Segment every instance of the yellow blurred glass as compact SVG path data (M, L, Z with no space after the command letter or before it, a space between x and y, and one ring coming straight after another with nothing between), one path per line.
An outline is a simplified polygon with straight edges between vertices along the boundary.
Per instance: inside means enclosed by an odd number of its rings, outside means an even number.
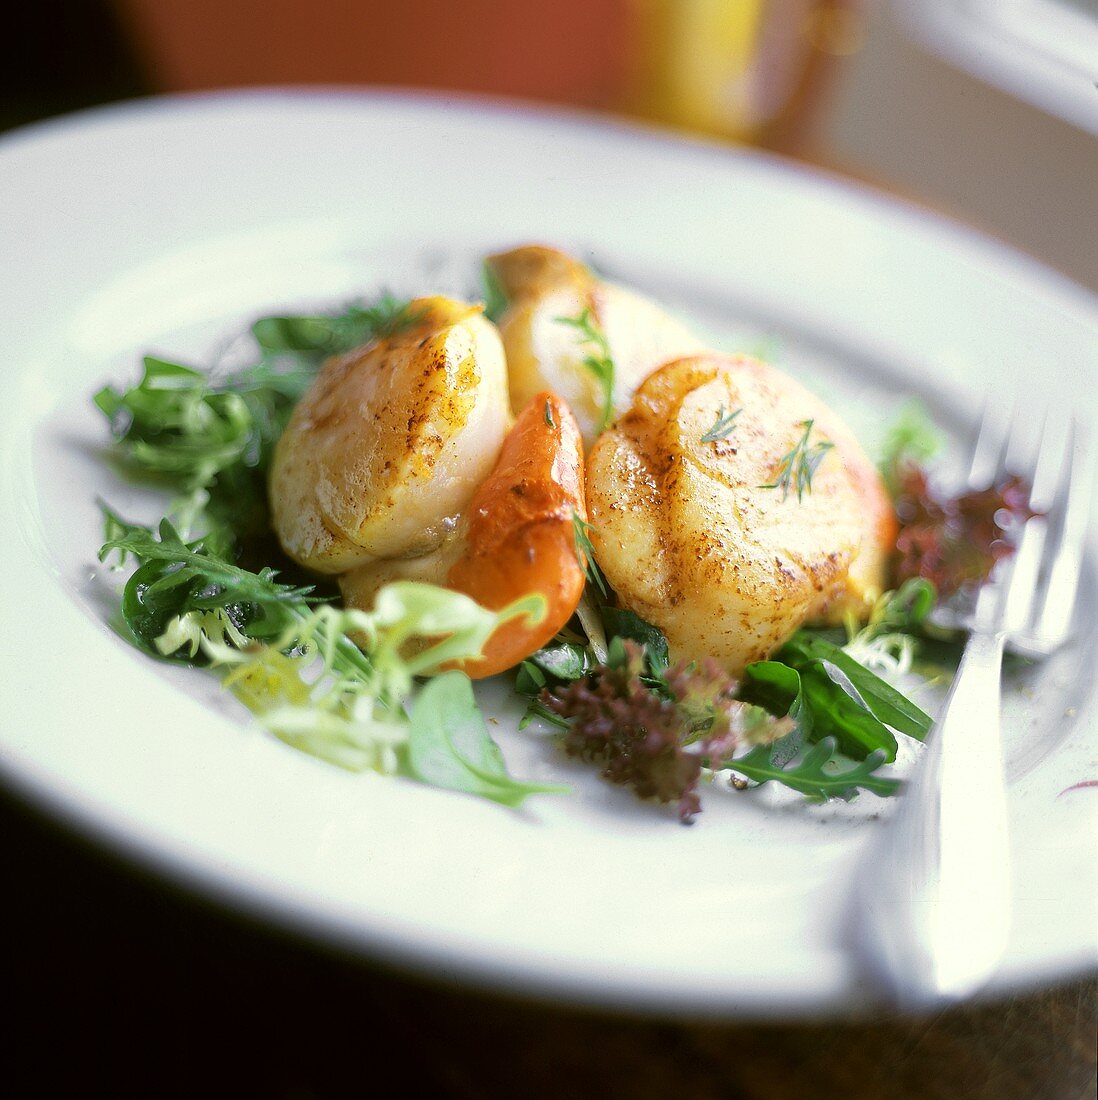
M632 71L628 111L676 127L743 141L757 141L769 133L798 131L815 104L834 59L857 51L864 36L864 5L856 0L632 0L634 36L631 53Z

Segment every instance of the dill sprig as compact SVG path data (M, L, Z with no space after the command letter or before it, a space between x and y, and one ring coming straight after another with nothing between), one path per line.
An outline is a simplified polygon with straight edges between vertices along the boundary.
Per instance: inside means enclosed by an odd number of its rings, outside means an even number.
M588 580L596 586L604 598L608 597L608 592L605 581L595 559L593 545L588 534L594 528L574 511L572 517L576 557Z
M701 438L701 443L716 442L727 438L734 429L736 419L742 412L743 408L737 408L726 415L723 403L719 408L715 422Z
M760 486L760 488L781 489L783 501L787 498L791 490L795 491L800 502L805 491L812 492L812 480L820 464L826 455L835 445L831 442L825 440L809 445L809 440L814 424L814 419L807 419L797 425L804 428L804 432L794 447L781 458L774 481Z
M593 352L583 359L583 363L592 373L602 388L603 402L602 413L598 430L603 431L608 427L612 416L615 367L606 335L589 307L585 307L576 317L555 317L556 322L575 328L582 338L579 343L593 347Z

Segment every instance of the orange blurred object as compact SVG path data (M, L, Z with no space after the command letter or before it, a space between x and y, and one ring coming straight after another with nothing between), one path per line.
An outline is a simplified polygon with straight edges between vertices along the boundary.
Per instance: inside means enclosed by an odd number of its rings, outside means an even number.
M550 5L521 0L418 0L353 2L277 0L113 0L154 90L166 92L244 86L295 84L401 86L470 91L619 111L684 129L798 153L807 150L838 60L861 47L868 0L560 0Z
M276 0L114 0L135 42L151 85L160 92L236 86L306 83L396 85L460 89L602 107L613 106L620 93L630 7L630 0L557 0L552 5L511 0L463 0L462 4L425 0L346 2Z

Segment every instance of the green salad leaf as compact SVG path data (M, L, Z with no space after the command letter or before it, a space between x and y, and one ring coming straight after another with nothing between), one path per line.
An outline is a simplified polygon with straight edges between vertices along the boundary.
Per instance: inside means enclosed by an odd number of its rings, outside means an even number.
M544 599L532 595L498 612L489 612L461 593L414 582L395 582L380 590L371 613L311 603L311 588L281 584L272 568L251 572L227 559L228 548L207 537L186 541L166 517L156 530L128 522L104 505L105 539L100 551L101 561L115 554L137 563L123 590L121 608L132 642L146 652L164 658L223 669L225 685L256 715L263 726L289 744L344 768L405 774L515 805L529 794L550 789L519 782L508 776L486 729L477 734L468 715L476 710L468 677L458 672L444 674L445 685L416 708L416 679L422 676L438 676L449 663L478 656L498 625L520 614L536 620L544 613ZM445 724L460 713L464 726L451 728Z
M167 517L161 520L158 531L125 521L104 505L106 539L99 552L100 561L117 552L124 560L132 556L139 564L123 588L121 610L133 644L151 654L185 661L206 660L199 652L199 633L216 631L220 641L226 634L251 639L271 638L285 630L295 610L306 607L311 588L278 583L274 569L263 569L257 573L240 568L226 558L226 547L210 536L186 543ZM179 643L167 648L165 636Z
M342 311L315 314L268 316L254 321L251 331L258 345L265 353L298 355L303 354L319 359L348 351L374 340L393 335L416 322L421 315L410 308L409 302L385 293L372 303L350 303Z
M890 761L895 759L897 744L893 730L923 741L932 725L930 717L901 692L871 670L860 656L872 654L874 660L894 669L880 655L915 643L915 636L935 603L934 588L923 581L912 581L880 600L867 626L842 645L823 630L801 629L770 660L746 666L739 696L774 713L792 716L813 742L831 736L845 754L857 760L879 751Z
M633 641L644 648L650 674L657 675L669 667L669 649L666 637L660 630L631 611L604 604L601 608L601 616L607 638Z
M532 793L563 793L567 787L529 783L516 780L508 774L500 748L489 735L484 718L476 703L469 678L462 673L451 670L431 679L417 695L411 710L407 751L410 772L415 777L434 786L479 795L509 806L517 806Z
M143 375L137 385L121 393L107 386L94 395L95 404L110 418L115 435L136 466L168 475L185 489L207 485L222 469L242 460L254 442L250 412L240 394L211 391L205 374L199 370L147 355L143 361Z
M773 743L757 746L744 756L725 761L723 766L748 779L760 784L776 781L805 795L809 800L820 801L830 798L851 799L862 789L884 796L892 795L901 787L901 781L875 774L886 758L882 750L873 751L861 761L849 762L845 766L838 760L837 743L833 737L825 737L802 753L798 753L791 761L781 757L788 749L782 745L785 738Z
M909 736L922 740L929 732L932 722L929 716L899 691L847 654L841 647L821 637L813 637L809 632L800 632L779 651L778 658L801 671L819 669L851 699L858 703L875 718Z
M185 534L199 529L239 548L245 542L265 536L269 529L266 478L271 456L295 405L314 378L324 358L394 333L415 322L418 315L408 303L385 294L373 303L354 303L329 314L260 317L251 327L258 351L254 362L220 375L153 356L145 357L142 378L127 390L104 387L94 397L95 404L108 417L117 450L132 471L155 479L176 495L169 516Z
M912 399L903 406L890 427L881 450L881 456L878 467L890 496L895 500L899 494L904 468L913 465L921 465L936 454L941 448L941 437L921 402Z
M508 300L498 276L489 261L485 260L481 267L481 292L484 303L484 311L486 318L494 323L499 323L508 306Z
M745 670L739 697L763 707L772 713L794 718L809 738L817 740L827 736L833 737L848 755L860 758L874 751L881 751L887 760L894 760L897 749L896 737L866 706L864 699L850 690L850 682L840 675L834 678L825 663L815 662L798 669L782 659L749 665Z

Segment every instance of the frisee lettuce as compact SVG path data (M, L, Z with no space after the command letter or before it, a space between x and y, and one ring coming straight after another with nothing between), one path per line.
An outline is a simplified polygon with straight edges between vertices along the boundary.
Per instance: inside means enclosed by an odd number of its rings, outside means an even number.
M186 542L167 518L156 530L128 522L104 506L106 534L99 558L117 555L137 563L122 592L122 614L133 642L150 654L223 670L223 683L256 715L261 725L288 744L346 769L398 773L517 806L528 794L561 789L523 783L510 777L476 707L469 678L459 671L442 672L451 663L479 656L487 639L503 623L521 614L537 621L546 611L542 596L529 596L493 613L460 593L417 582L395 582L381 589L370 612L310 604L310 589L278 583L273 569L250 572L225 559L225 549L202 538ZM434 677L424 701L417 699L417 677ZM448 723L456 714L461 716L460 737Z
M234 546L265 535L270 528L265 479L273 450L296 403L314 379L323 359L396 332L416 322L418 314L409 303L385 294L372 303L353 303L330 313L263 317L250 329L256 345L255 358L249 364L221 374L147 355L141 379L128 389L102 388L93 400L110 422L117 452L134 473L151 478L175 495L168 514L185 536L200 530Z
M137 648L162 659L220 669L224 683L269 731L291 745L344 768L402 774L516 805L530 794L549 789L511 779L482 720L474 722L475 703L467 676L454 670L437 678L424 702L416 703L418 677L437 676L449 664L478 656L497 626L521 614L537 621L544 612L544 599L535 595L492 613L459 593L424 584L396 583L380 590L371 613L319 604L311 586L282 583L274 569L248 570L237 563L243 543L270 530L265 481L272 452L294 406L313 379L323 359L399 331L418 319L408 303L386 296L327 314L270 316L257 320L250 329L258 350L253 363L220 376L153 356L145 357L142 377L129 389L102 388L93 401L109 420L117 451L133 471L152 478L175 495L168 514L154 527L128 522L103 503L105 533L99 559L135 564L120 598L123 630ZM461 738L439 728L454 713L463 715Z

